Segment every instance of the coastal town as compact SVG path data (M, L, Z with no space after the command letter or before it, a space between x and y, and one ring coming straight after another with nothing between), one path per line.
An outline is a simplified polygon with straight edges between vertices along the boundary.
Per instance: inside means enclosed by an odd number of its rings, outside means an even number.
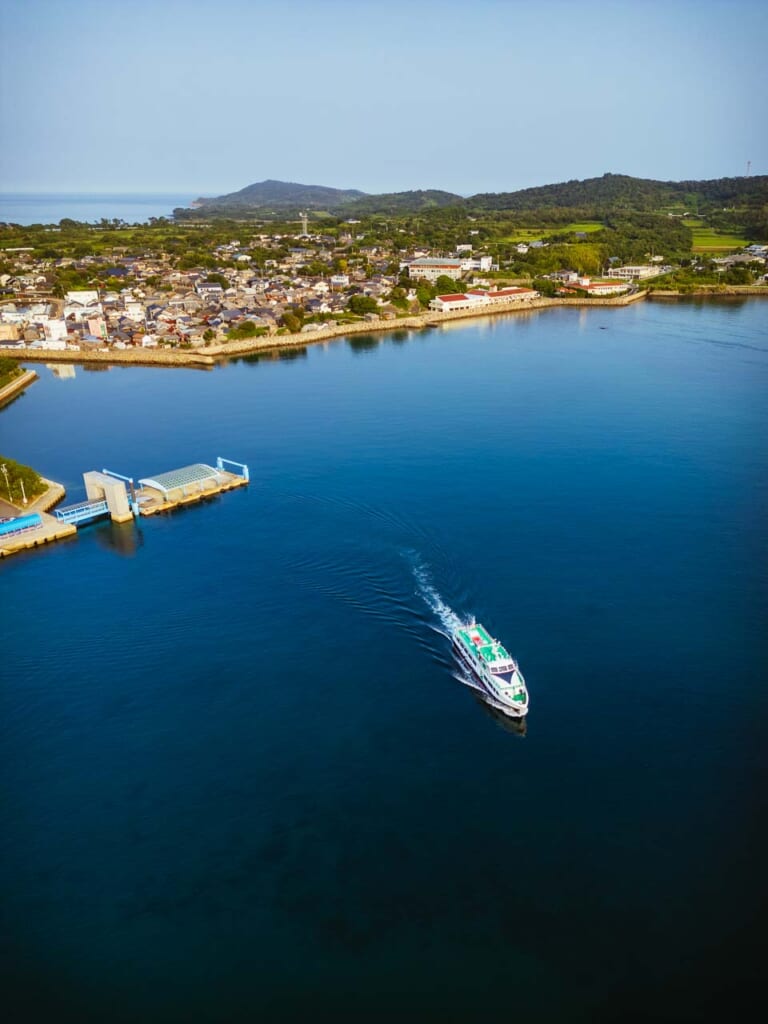
M656 254L640 265L612 261L595 276L567 266L528 279L516 276L511 261L503 261L487 247L467 240L447 252L413 245L405 249L371 240L353 219L334 233L309 232L305 217L300 232L246 234L212 246L195 267L155 246L137 253L116 245L108 252L52 258L34 246L4 248L0 290L0 349L8 356L60 351L75 354L129 350L219 350L231 342L298 334L305 338L328 328L396 320L422 313L485 312L529 304L543 295L565 299L613 298L631 294L678 269ZM768 245L749 245L738 251L693 263L693 267L724 274L748 265L752 283L765 286L768 267ZM535 239L515 246L516 257L547 248L549 242ZM60 283L64 274L86 282L64 290Z

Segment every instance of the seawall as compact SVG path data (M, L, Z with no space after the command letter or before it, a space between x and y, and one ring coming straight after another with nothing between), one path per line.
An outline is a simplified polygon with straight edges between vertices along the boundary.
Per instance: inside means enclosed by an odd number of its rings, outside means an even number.
M350 335L422 328L467 319L473 319L559 307L577 308L624 307L646 297L645 290L610 298L542 298L526 301L514 301L489 307L448 312L429 311L389 320L362 321L341 325L324 326L315 331L281 335L277 334L227 343L211 344L201 349L179 350L129 349L88 352L67 350L19 349L8 351L7 355L20 361L76 363L100 363L112 365L127 365L208 368L229 357L295 346L304 346Z
M0 390L0 406L3 405L29 386L35 380L39 378L35 371L27 370L23 374L7 384Z
M420 329L460 320L492 317L500 314L523 313L531 310L558 307L626 306L644 297L646 292L639 292L631 295L600 299L555 299L541 298L529 301L515 301L491 307L443 312L430 311L390 320L361 321L350 324L327 326L311 332L263 337L234 343L208 346L205 351L220 358L247 354L296 345L303 346L356 334L367 334L397 330Z
M209 368L217 362L212 356L193 350L116 349L91 351L55 350L34 349L24 348L2 353L23 362L31 361L49 363L89 364L100 363L111 365L163 366L170 367Z
M753 296L768 297L768 287L761 285L729 286L716 285L698 287L689 291L681 291L673 289L655 289L648 292L648 298L675 298L708 297L714 298L721 297L748 297Z

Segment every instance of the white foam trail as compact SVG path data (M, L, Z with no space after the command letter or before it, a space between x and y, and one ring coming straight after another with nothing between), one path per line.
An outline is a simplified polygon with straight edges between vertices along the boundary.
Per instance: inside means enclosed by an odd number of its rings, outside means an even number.
M412 563L412 568L417 585L417 592L437 617L439 624L433 627L436 631L452 640L454 631L458 628L469 624L468 620L463 619L445 602L435 587L428 569L418 558L414 553L408 553ZM454 679L477 692L484 700L488 696L459 661L455 670L451 673Z
M452 637L455 630L466 624L443 599L435 587L428 570L422 563L415 561L413 565L413 571L417 584L417 591L437 617L442 627L439 631L448 637Z

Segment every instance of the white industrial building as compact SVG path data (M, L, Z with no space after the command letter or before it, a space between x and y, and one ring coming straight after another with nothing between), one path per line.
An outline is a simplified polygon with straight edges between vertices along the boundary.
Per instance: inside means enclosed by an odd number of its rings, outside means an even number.
M607 277L616 279L627 280L641 280L655 277L660 275L663 271L661 267L649 265L627 265L629 266L616 267L612 268L607 271Z
M590 295L601 296L617 295L628 291L630 287L626 281L613 280L607 281L592 281L587 277L581 277L576 281L570 282L562 286L563 291L573 292Z
M466 293L458 293L438 296L430 302L429 308L438 312L447 312L472 309L509 303L530 301L540 296L534 289L522 288L506 288L493 291L471 290Z
M418 280L435 281L442 276L446 276L458 281L467 268L467 260L437 257L435 258L425 257L414 260L407 264L409 277Z
M475 257L469 255L458 258L438 257L423 257L401 264L401 268L407 267L410 278L435 282L441 276L447 276L457 281L464 273L475 271L487 272L493 269L493 260L491 256L486 255Z

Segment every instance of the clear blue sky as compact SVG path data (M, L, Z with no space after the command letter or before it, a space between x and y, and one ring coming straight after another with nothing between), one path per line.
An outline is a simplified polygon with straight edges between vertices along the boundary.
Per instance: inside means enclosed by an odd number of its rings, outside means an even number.
M386 0L285 0L266 3L261 0L2 0L0 62L0 189L7 191L146 191L219 194L267 177L381 192L433 186L463 193L504 190L613 172L663 179L706 178L744 174L750 159L753 174L768 173L768 4L743 0L602 0L495 0Z

